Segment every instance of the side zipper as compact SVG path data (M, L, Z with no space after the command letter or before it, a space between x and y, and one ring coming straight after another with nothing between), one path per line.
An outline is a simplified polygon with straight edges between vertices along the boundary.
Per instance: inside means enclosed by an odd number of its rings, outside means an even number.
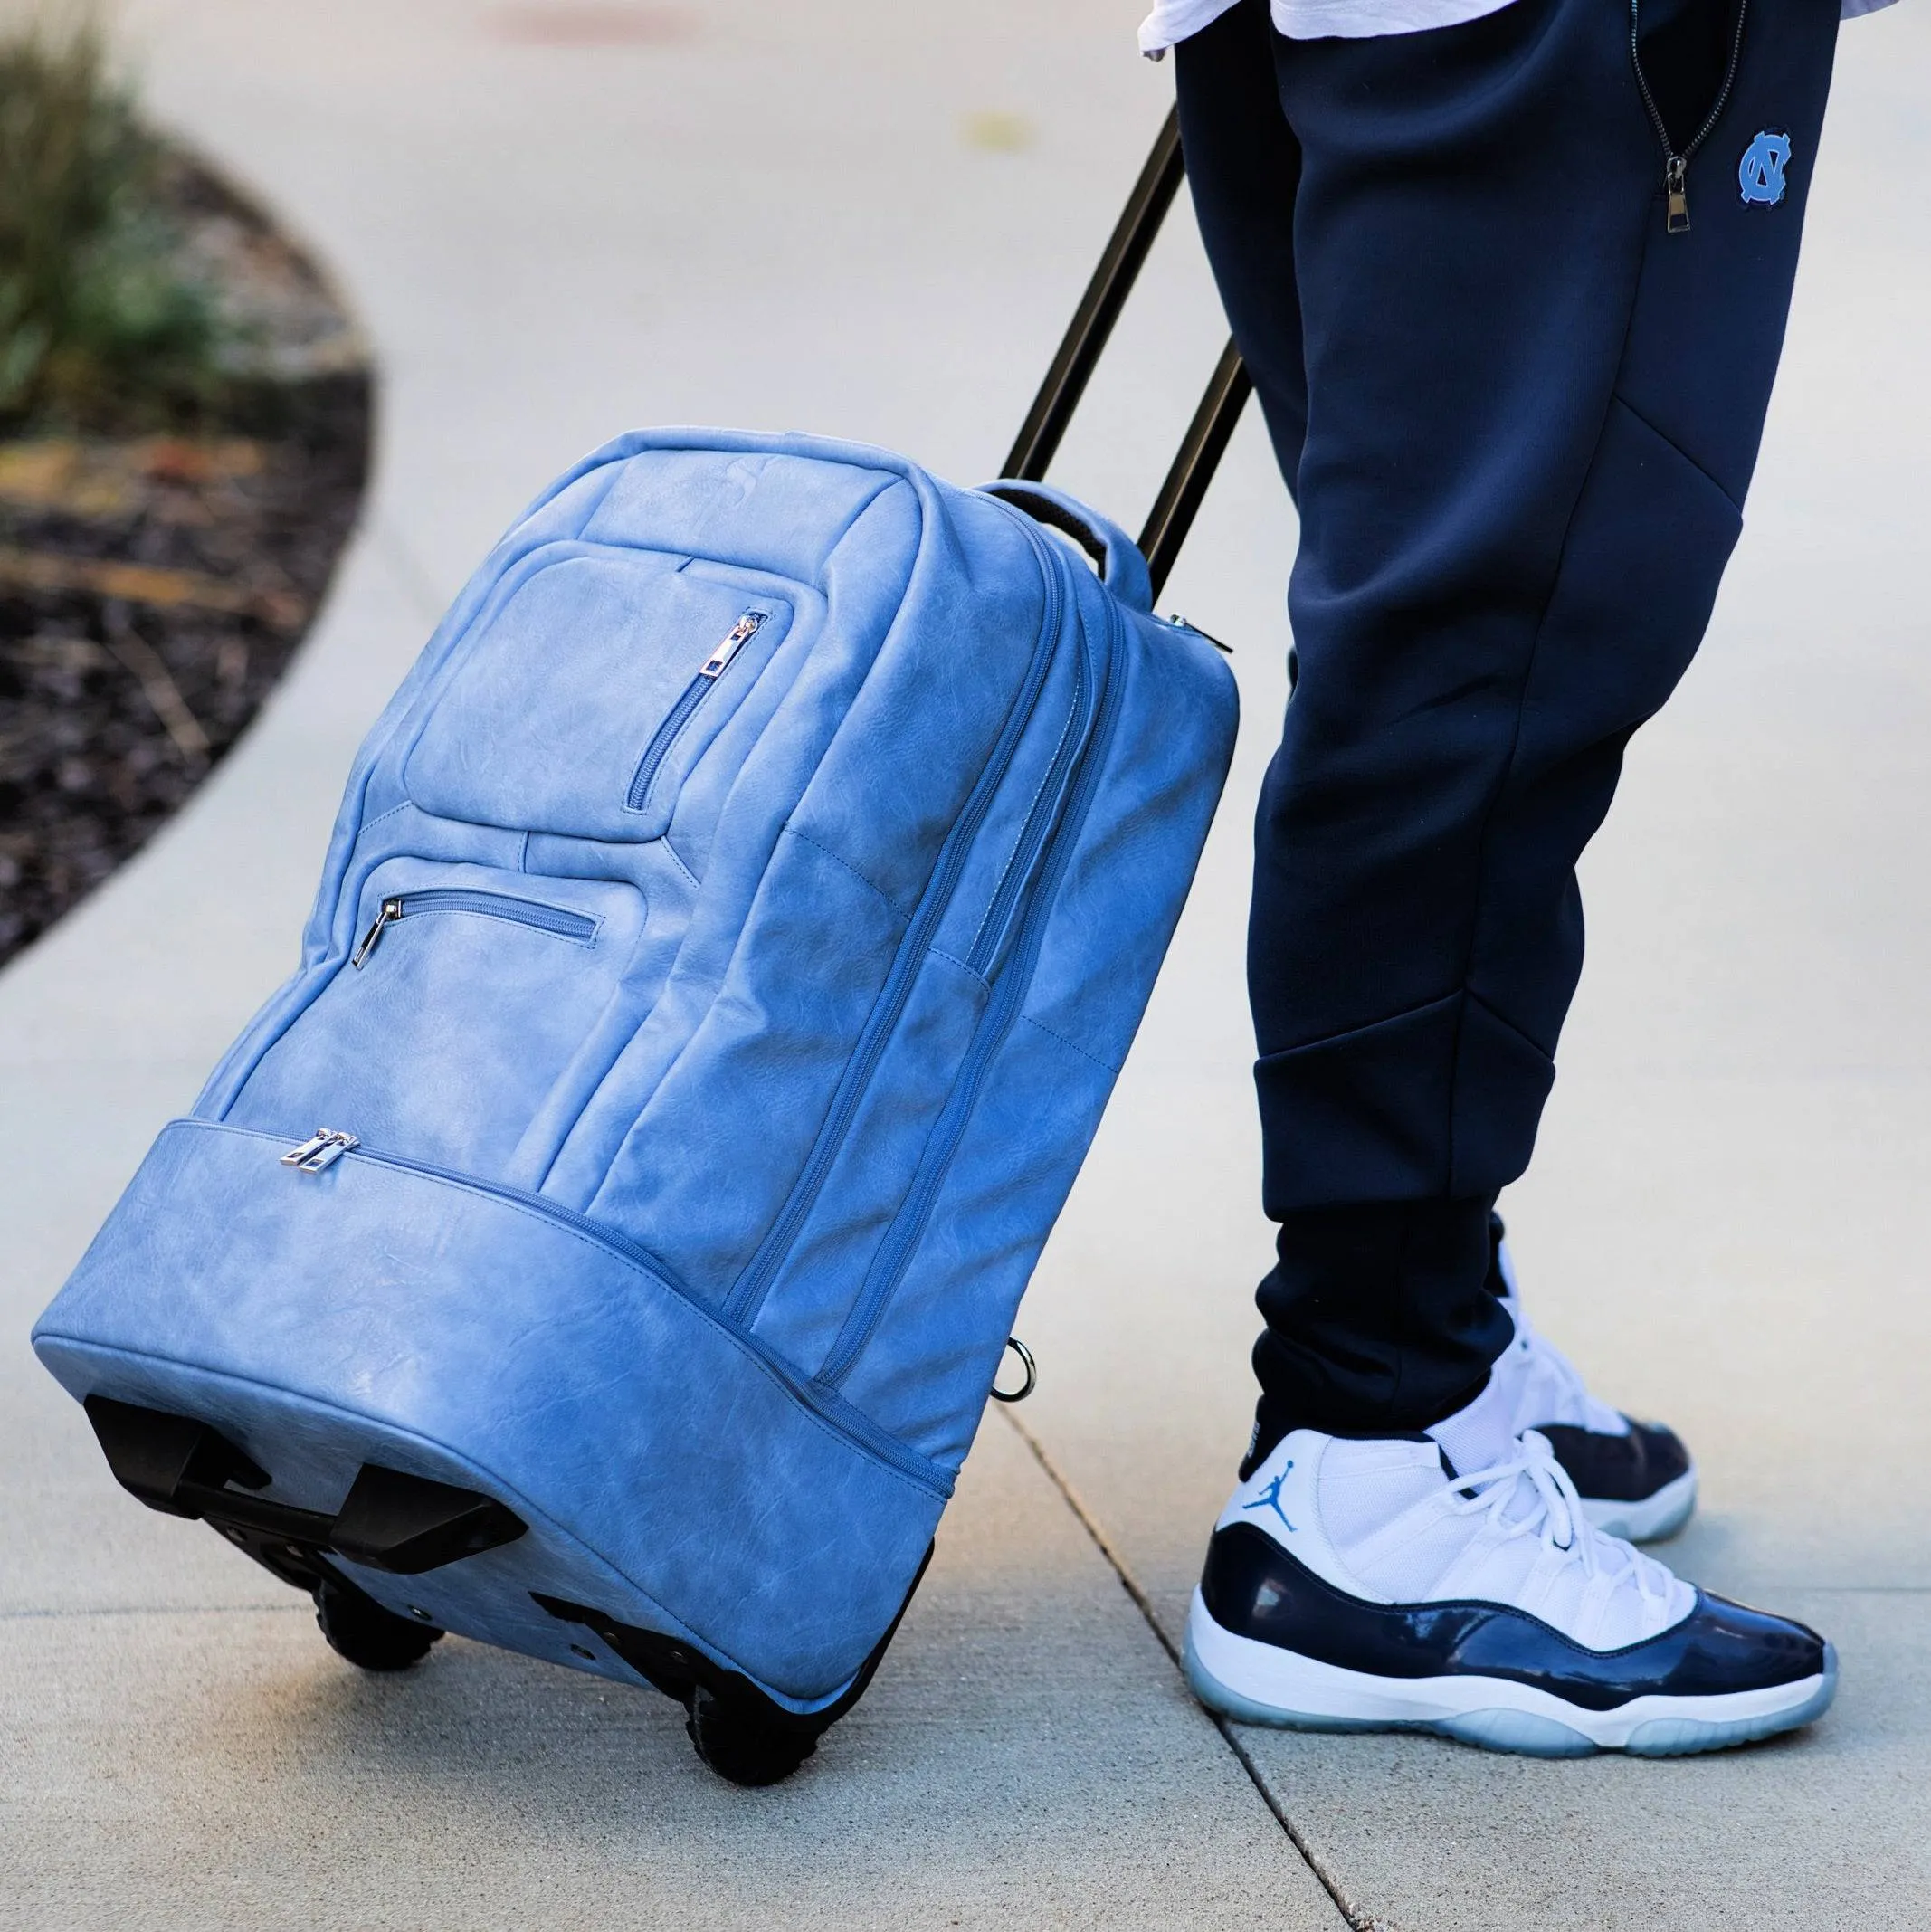
M533 1213L576 1233L649 1276L728 1336L774 1374L795 1398L860 1450L899 1471L944 1500L953 1486L929 1460L912 1451L832 1392L813 1386L794 1369L684 1286L657 1256L604 1224L540 1194L481 1181L476 1176L404 1156L362 1147L354 1135L326 1128L281 1156L281 1164L314 1174L345 1156L459 1186L485 1199L497 1200ZM214 1124L254 1139L273 1139L254 1130Z
M1687 167L1718 124L1729 102L1738 71L1750 0L1737 0L1736 20L1727 65L1717 100L1693 138L1680 152L1677 150L1652 91L1642 63L1640 42L1640 0L1631 0L1631 57L1641 96L1663 149L1665 160L1666 231L1672 234L1688 233L1690 224L1687 191Z
M626 806L633 811L643 810L661 766L681 731L740 650L768 622L769 613L748 609L740 617L682 692L652 737L633 776L626 795Z
M1047 834L1084 736L1088 701L1087 669L1083 654L1076 666L1073 704L1046 777L1037 790L1026 820L965 962L968 969L983 977L987 976L1023 885Z
M349 964L358 970L365 966L389 926L407 918L433 912L456 912L490 918L539 931L584 946L594 942L599 921L589 916L506 894L457 888L435 888L384 898L376 918L351 954Z
M1083 823L1105 756L1118 707L1118 680L1112 674L1118 619L1109 612L1108 661L1096 667L1093 683L1099 700L1089 732L1080 735L1084 761L1065 807L1049 860L1029 903L1018 939L932 1137L932 1143L910 1192L885 1238L858 1299L813 1382L823 1388L836 1388L848 1377L875 1332L917 1249L976 1102L983 1074L1019 1015L1061 872Z
M1061 615L1061 584L1042 552L1043 539L1032 537L1044 585L1042 635L1023 686L985 767L946 841L877 1003L833 1095L832 1105L785 1204L725 1302L725 1314L748 1332L765 1296L811 1210L909 995L914 980L952 894L974 839L1041 696L1055 652Z

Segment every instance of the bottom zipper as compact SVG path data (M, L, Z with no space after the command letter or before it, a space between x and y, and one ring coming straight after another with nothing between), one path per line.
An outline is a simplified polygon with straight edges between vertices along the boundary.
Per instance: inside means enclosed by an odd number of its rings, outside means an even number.
M832 1391L818 1386L685 1287L656 1255L597 1221L534 1193L481 1181L478 1177L423 1162L362 1147L355 1135L322 1128L308 1140L282 1154L281 1163L306 1173L318 1173L345 1156L436 1180L536 1213L592 1242L627 1264L643 1271L728 1337L783 1384L787 1392L858 1448L945 1500L952 1494L953 1483L931 1461L903 1444ZM224 1127L221 1130L262 1137L251 1129Z

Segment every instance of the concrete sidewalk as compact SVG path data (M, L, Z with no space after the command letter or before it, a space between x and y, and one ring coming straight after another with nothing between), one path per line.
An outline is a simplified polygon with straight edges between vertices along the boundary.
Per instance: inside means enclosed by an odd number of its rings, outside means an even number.
M1931 550L1917 528L1931 434L1931 130L1925 0L1848 29L1788 357L1751 518L1709 643L1667 717L1637 742L1617 813L1587 861L1593 951L1534 1175L1508 1204L1536 1316L1611 1397L1679 1423L1704 1465L1706 1508L1669 1558L1698 1581L1809 1617L1840 1641L1844 1690L1813 1734L1707 1760L1540 1764L1405 1737L1222 1737L1192 1704L1118 1565L1171 1642L1246 1428L1251 1283L1265 1264L1240 979L1247 819L1279 705L1291 519L1255 421L1246 423L1168 601L1236 646L1248 719L1229 800L1140 1044L1022 1318L1043 1378L1018 1431L987 1421L927 1583L873 1691L790 1785L746 1794L701 1770L669 1704L453 1641L401 1680L362 1679L324 1650L300 1604L205 1534L140 1511L109 1482L81 1417L33 1363L23 1338L153 1136L290 963L343 776L358 737L487 542L547 475L620 426L665 420L797 425L900 446L963 481L991 473L1168 97L1169 75L1134 60L1126 0L941 10L870 0L711 0L689 9L423 0L138 0L127 14L155 108L270 199L335 267L371 331L385 376L382 457L362 532L318 633L253 734L157 844L0 980L0 1927L977 1926L1914 1927L1931 1921L1930 1308L1917 1224L1931 1151ZM1182 214L1056 476L1131 520L1148 496L1224 328Z

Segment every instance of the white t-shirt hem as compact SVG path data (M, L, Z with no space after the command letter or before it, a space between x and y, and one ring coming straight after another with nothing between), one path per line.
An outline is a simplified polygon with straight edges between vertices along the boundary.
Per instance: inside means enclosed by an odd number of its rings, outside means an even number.
M1460 24L1499 10L1511 0L1270 0L1273 24L1284 36L1296 39L1375 37L1407 33ZM1231 7L1235 0L1157 0L1138 31L1142 53L1157 60L1171 46L1202 30ZM1841 0L1841 17L1849 21L1892 5L1894 0Z
M1499 10L1511 0L1270 0L1275 29L1290 39L1375 37L1411 33L1459 24ZM1235 0L1158 0L1138 31L1141 52L1157 58L1169 47L1202 30L1231 7ZM1888 4L1888 0L1863 0L1863 4Z

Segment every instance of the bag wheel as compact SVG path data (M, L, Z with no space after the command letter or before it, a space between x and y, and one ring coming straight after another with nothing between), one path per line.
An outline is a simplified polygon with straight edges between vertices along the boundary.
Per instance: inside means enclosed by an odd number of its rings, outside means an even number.
M366 1594L341 1582L324 1580L314 1590L318 1626L329 1646L347 1661L371 1672L405 1670L421 1661L444 1632L438 1628L395 1615Z
M739 1786L758 1787L775 1784L793 1774L816 1748L816 1737L799 1727L773 1726L724 1703L700 1686L691 1691L686 1723L687 1732L699 1758L717 1775Z

